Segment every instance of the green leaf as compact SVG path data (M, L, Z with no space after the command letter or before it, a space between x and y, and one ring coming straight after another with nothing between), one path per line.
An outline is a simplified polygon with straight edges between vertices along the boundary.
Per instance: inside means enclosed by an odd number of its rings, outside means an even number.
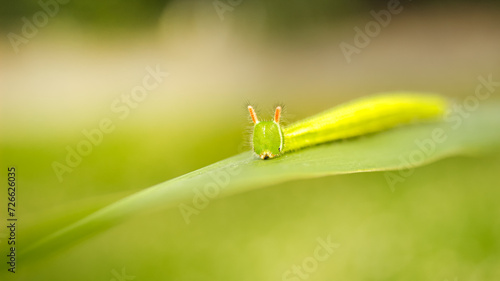
M260 160L249 152L243 153L143 190L109 205L90 215L53 233L22 249L21 255L24 260L36 260L48 254L103 231L136 215L168 208L194 208L196 212L203 212L203 203L225 196L293 180L342 174L377 171L387 171L417 167L449 156L480 153L500 144L500 105L484 105L478 109L465 115L453 114L446 121L406 126L384 132L342 141L317 146L292 153L270 160ZM397 173L398 177L404 177L404 173ZM188 219L196 219L195 215Z

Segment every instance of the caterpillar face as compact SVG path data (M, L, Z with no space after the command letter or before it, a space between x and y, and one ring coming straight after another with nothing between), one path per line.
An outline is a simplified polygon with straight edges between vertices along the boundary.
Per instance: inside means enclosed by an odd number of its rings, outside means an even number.
M273 121L261 121L255 124L253 134L253 148L255 153L262 159L273 158L279 156L282 150L283 146L283 135L279 124Z

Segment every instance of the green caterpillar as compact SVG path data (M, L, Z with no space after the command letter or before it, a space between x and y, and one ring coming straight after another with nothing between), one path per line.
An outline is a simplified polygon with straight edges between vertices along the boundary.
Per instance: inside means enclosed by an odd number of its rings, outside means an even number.
M275 110L274 121L259 121L252 106L247 106L254 125L252 140L253 150L261 159L274 158L286 153L322 143L378 132L401 125L422 121L428 121L440 119L444 114L448 106L447 100L441 96L403 93L370 96L355 100L335 107L331 109L284 127L279 123L282 109L279 105Z

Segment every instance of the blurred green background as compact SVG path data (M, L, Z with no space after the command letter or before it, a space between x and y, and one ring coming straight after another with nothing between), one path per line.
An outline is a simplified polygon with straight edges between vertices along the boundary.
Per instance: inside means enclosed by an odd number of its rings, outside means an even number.
M371 11L383 11L391 1L222 1L215 4L228 9L221 15L212 1L116 1L94 2L76 1L14 1L3 3L0 13L0 140L1 182L6 184L7 166L18 168L17 214L19 218L17 236L19 249L107 205L136 192L249 149L247 103L258 106L260 116L271 115L274 104L282 103L286 105L285 121L292 122L351 99L377 92L403 90L434 92L460 100L475 93L479 75L500 81L500 1L400 1L401 11L348 61L339 46L342 42L354 44L357 26L361 29L374 20ZM421 168L391 191L382 173L357 174L298 181L211 201L209 206L186 225L178 209L151 210L105 232L74 243L46 256L18 261L16 274L9 274L2 259L1 280L283 280L283 273L312 256L318 239L329 237L340 246L306 280L500 280L500 210L498 206L500 150L482 156L449 158ZM116 127L70 172L63 174L61 182L51 166L56 161L64 164L68 147L75 148L85 137L82 131L96 129L104 118L109 118ZM159 85L146 92L143 100L132 105L126 118L114 109L148 76L148 67L170 73ZM6 246L5 210L1 212L0 247L4 250ZM499 89L485 103L499 101ZM42 16L49 2L54 15ZM8 205L3 187L0 208ZM28 20L35 29L25 26Z

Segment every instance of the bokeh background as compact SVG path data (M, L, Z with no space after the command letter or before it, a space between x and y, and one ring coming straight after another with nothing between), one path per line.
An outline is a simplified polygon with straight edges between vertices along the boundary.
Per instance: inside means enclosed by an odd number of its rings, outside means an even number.
M345 0L285 1L180 1L20 1L3 2L0 14L0 158L3 170L12 165L18 169L18 242L21 247L126 196L249 149L247 103L257 106L260 116L271 116L275 104L286 105L285 121L294 121L354 98L378 92L405 90L439 93L459 100L474 93L480 75L500 81L500 1L349 1ZM154 211L134 217L124 223L47 255L24 262L19 260L16 274L7 274L3 264L0 276L9 280L283 280L283 273L313 254L319 236L341 244L306 280L500 280L500 210L498 206L500 150L482 156L449 158L416 170L412 176L391 191L382 173L356 174L293 182L215 200L187 225L177 209ZM95 130L106 117L116 126L70 171L58 178L52 163L64 163L69 149L86 139L82 131ZM396 5L400 11L348 60L339 46L343 43L355 45L357 30L374 21L373 13L388 9L388 5ZM169 73L138 102L130 104L126 117L112 108L117 105L123 106L134 88L141 85L150 68ZM0 230L0 247L6 247L7 230ZM6 192L2 191L1 208L6 206ZM498 90L486 102L500 99ZM6 183L6 171L0 174L1 183Z

